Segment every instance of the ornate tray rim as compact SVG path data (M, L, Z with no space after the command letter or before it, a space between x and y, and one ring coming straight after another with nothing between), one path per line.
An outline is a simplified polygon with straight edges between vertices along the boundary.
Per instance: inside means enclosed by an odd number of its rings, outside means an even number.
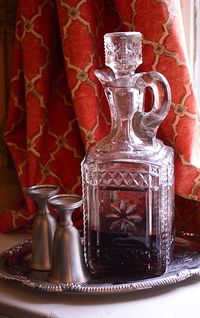
M3 259L7 258L14 253L19 255L23 248L31 245L31 240L28 239L24 241L7 250L0 254L0 279L8 280L17 282L36 290L48 292L61 293L91 294L116 294L129 293L137 291L142 290L170 285L183 281L191 277L196 276L200 276L200 257L198 266L191 267L180 270L173 273L167 272L161 276L142 280L133 281L122 283L114 283L108 280L108 281L104 283L98 282L89 282L82 284L64 284L66 283L53 284L47 281L42 281L25 276L19 275L14 275L3 269L2 266ZM192 238L197 237L191 233L184 233L181 237ZM199 249L200 247L200 239L197 235L199 242Z

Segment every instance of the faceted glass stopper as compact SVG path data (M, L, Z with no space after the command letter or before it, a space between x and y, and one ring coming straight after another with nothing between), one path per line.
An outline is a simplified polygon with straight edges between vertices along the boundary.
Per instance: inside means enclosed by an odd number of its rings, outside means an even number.
M134 73L136 69L142 62L142 34L138 32L118 32L114 33L108 33L104 35L105 60L105 64L112 69L116 76L116 78L120 77Z

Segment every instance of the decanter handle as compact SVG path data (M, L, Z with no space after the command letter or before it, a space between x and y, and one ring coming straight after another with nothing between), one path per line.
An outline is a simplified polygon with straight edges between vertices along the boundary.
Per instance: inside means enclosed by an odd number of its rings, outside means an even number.
M169 110L171 103L171 92L170 87L167 80L163 75L158 72L151 71L153 72L140 73L136 82L135 86L140 92L144 94L148 86L152 90L153 100L153 104L151 110L148 112L137 111L134 115L133 120L133 128L136 135L142 140L148 143L153 143L156 137L156 133L158 128L160 124L166 116Z

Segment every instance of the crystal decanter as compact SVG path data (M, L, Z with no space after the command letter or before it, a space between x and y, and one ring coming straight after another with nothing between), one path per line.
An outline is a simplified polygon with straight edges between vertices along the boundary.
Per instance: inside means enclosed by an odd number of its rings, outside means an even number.
M105 272L118 275L134 274L138 277L151 277L160 275L165 272L170 261L173 241L174 189L174 170L173 161L174 157L172 148L165 145L155 137L160 124L167 114L171 103L170 87L164 76L157 72L151 72L135 73L136 68L142 63L142 35L138 32L118 32L105 34L104 38L105 50L105 59L106 69L96 70L95 74L103 86L110 109L111 117L111 129L109 134L88 151L82 163L82 171L85 247L85 258L90 271L94 273ZM151 99L148 106L147 92Z

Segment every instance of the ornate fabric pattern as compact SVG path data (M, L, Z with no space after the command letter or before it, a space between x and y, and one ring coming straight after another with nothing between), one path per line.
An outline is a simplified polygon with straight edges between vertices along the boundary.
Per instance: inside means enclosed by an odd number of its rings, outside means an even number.
M144 1L136 0L33 0L29 1L19 0L17 17L14 61L10 103L5 134L5 139L13 158L22 187L26 187L40 183L48 183L59 184L61 191L81 193L80 164L85 150L107 134L110 126L110 118L107 103L100 85L94 75L94 70L104 65L103 36L106 32L135 30L143 33L143 53L144 61L139 71L146 71L155 70L161 72L169 81L172 92L172 102L171 109L159 132L159 136L168 144L174 147L176 155L175 163L176 185L176 193L183 197L198 200L200 196L200 165L198 161L199 153L199 114L192 87L186 56L180 5L178 0L148 0ZM22 226L31 220L35 212L35 206L26 198L27 208L13 212L7 210L2 216L0 231L8 231ZM191 217L188 209L186 225L198 217L197 213ZM177 212L178 227L182 226L181 210ZM76 216L77 227L81 224L81 213Z

